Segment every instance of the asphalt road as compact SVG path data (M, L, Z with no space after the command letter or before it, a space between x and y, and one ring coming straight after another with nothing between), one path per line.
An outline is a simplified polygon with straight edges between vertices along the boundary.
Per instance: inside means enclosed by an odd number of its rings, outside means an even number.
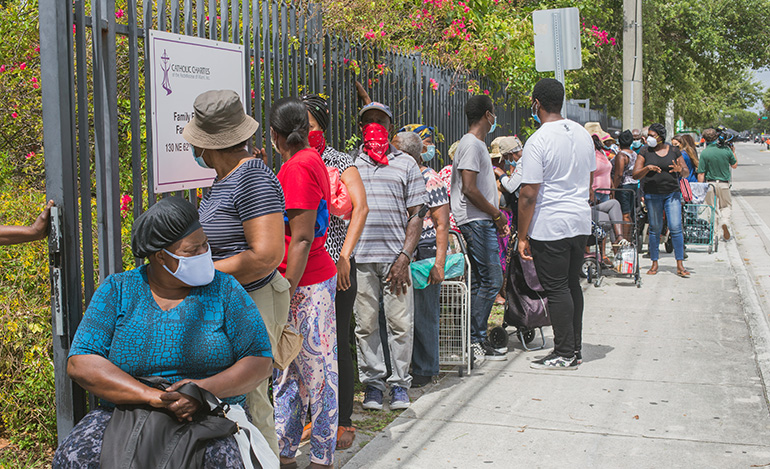
M733 172L733 184L732 191L734 196L742 197L748 203L767 225L770 225L770 151L766 150L766 146L752 143L737 143L736 148L736 156L738 160L738 166Z

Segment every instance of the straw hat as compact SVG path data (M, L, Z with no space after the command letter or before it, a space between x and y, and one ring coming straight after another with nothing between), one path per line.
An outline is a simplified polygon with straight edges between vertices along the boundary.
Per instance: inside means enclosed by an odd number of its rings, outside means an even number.
M596 122L587 122L584 127L591 135L595 135L603 142L608 138L612 139L611 135L604 131L601 127L600 123Z
M194 118L184 127L182 135L189 142L196 147L215 150L232 147L241 143L253 136L259 127L259 123L250 116L246 115L240 98L236 92L231 90L213 90L202 93L194 100Z
M448 150L448 155L450 159L451 160L455 159L454 158L455 153L459 143L459 140L453 143Z
M503 157L500 149L500 143L505 137L501 136L496 138L491 142L489 152L490 158L494 159Z
M514 136L509 136L507 137L502 137L498 143L500 153L503 154L517 152L522 150L523 146L521 142L518 137Z

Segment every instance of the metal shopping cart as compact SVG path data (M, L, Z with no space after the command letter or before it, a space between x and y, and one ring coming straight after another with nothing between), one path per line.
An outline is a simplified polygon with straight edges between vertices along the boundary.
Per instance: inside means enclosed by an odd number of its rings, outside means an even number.
M708 246L708 253L717 252L718 248L718 232L716 229L716 209L718 202L716 198L716 189L713 184L707 183L690 183L694 198L692 202L684 204L682 212L683 218L683 223L682 225L685 245ZM712 188L713 204L706 204L709 188Z
M463 255L464 263L461 276L448 279L441 283L440 294L439 345L439 359L441 371L449 371L456 367L457 372L461 377L466 373L470 374L472 365L470 326L470 264L463 239L457 231L450 230L449 245L449 254Z

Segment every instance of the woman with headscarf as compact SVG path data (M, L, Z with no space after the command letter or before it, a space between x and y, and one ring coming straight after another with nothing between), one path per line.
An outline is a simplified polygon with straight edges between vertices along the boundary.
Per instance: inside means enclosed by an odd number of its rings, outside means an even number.
M329 112L327 102L319 95L306 95L301 98L308 110L309 130L308 139L310 144L321 156L326 167L338 169L342 183L346 186L352 205L352 211L349 224L337 216L332 215L325 248L337 266L336 322L338 349L339 394L339 424L337 438L337 449L346 449L352 446L355 436L355 428L352 423L352 416L354 396L354 369L350 345L351 321L357 288L353 252L363 230L368 212L365 190L359 173L350 156L335 149L326 143L324 134L329 124Z
M682 227L682 217L681 194L678 181L679 176L686 178L689 172L680 152L677 148L665 142L666 130L662 124L657 123L650 125L646 141L647 146L642 148L637 158L633 174L633 178L641 181L644 193L649 220L649 251L652 264L647 274L654 275L658 272L659 244L663 223L663 214L665 213L669 231L673 242L678 276L686 278L691 275L684 266L684 243Z
M276 361L284 362L279 345L286 322L289 306L289 283L277 270L284 252L283 223L284 198L282 189L274 173L259 158L255 158L247 151L247 144L260 125L244 112L244 107L237 93L231 90L214 90L202 93L194 101L194 117L184 128L182 136L191 144L196 162L204 168L213 168L217 173L210 189L202 199L199 209L201 223L208 238L216 268L235 277L243 286L258 308L268 333ZM246 395L255 423L277 456L278 450L273 407L269 397L268 383L265 381Z
M132 252L136 258L146 258L149 262L135 269L107 277L96 291L76 332L70 351L67 371L70 378L99 399L99 405L81 420L58 448L53 460L53 468L99 467L104 432L116 406L145 406L173 413L179 420L190 420L202 403L176 391L182 384L192 381L232 406L247 409L245 395L271 374L272 362L270 342L256 306L235 278L215 270L206 236L200 225L196 209L184 199L171 197L159 201L135 220L132 232ZM238 445L233 437L209 440L202 465L207 468L243 467ZM165 392L139 382L140 377L161 377L173 383Z
M414 288L414 329L412 363L412 387L417 388L432 382L434 376L439 375L439 338L440 286L445 274L444 269L448 247L449 217L449 196L445 185L437 173L425 165L435 157L435 147L433 143L433 128L418 124L411 124L401 129L394 140L394 146L413 157L419 167L425 183L429 199L429 214L423 219L423 227L414 260L436 259L428 277L428 285L422 289Z
M284 162L277 176L284 190L286 205L285 226L286 256L279 269L290 283L291 301L288 323L303 334L303 344L298 356L283 371L275 370L273 385L276 427L279 442L281 465L285 468L297 468L295 456L300 443L306 414L309 404L312 424L310 458L312 467L332 467L337 438L338 412L337 338L335 312L335 298L337 286L337 267L325 247L330 219L331 190L328 172L322 158L308 143L309 124L307 107L298 98L283 98L273 104L269 119L272 143Z

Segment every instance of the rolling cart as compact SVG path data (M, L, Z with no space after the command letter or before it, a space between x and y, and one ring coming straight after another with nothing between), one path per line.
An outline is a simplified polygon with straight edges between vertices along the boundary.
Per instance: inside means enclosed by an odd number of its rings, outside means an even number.
M473 359L471 349L470 318L471 309L470 288L471 268L464 241L458 232L450 230L448 255L462 255L464 260L461 276L447 279L441 283L440 292L439 347L439 362L441 371L448 371L456 369L460 377L471 372Z

